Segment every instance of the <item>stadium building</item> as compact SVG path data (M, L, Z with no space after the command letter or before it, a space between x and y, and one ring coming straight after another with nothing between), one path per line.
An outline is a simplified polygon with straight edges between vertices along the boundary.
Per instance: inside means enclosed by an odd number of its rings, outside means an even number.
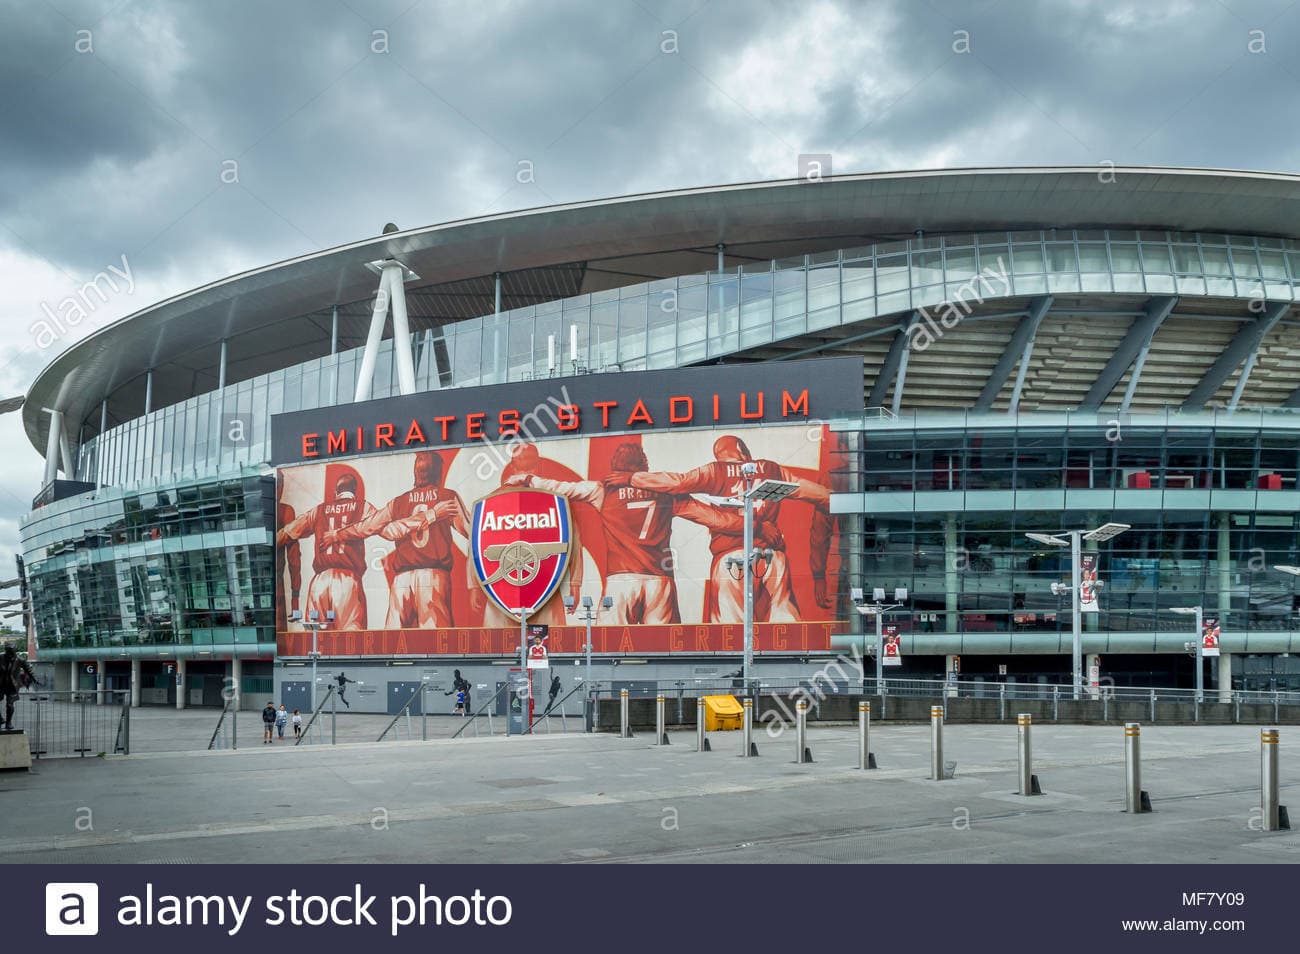
M1300 177L1226 171L1124 167L968 169L754 183L569 204L399 231L250 271L157 303L92 334L60 354L33 383L23 409L26 435L46 460L45 480L20 528L39 659L82 688L131 688L139 704L216 705L229 678L253 708L271 694L302 702L314 661L322 680L346 672L358 708L382 711L423 679L450 689L455 671L489 690L519 656L509 601L485 586L476 520L566 527L575 537L546 603L528 621L549 624L552 663L567 685L581 673L583 631L562 597L617 596L613 609L596 611L594 677L617 683L725 678L738 668L741 647L726 554L738 531L720 475L747 459L802 489L756 519L756 542L770 550L755 597L757 676L808 676L830 656L874 643L874 621L854 611L850 588L908 590L885 620L898 637L892 675L1064 683L1071 678L1072 617L1069 551L1026 537L1121 523L1132 528L1107 541L1082 541L1083 575L1103 583L1081 624L1091 682L1192 686L1196 634L1189 607L1218 622L1221 656L1203 661L1207 688L1300 688L1297 585L1297 527L1300 457ZM495 494L518 488L558 495L554 511L523 522L488 514ZM517 422L544 407L551 417L532 432Z

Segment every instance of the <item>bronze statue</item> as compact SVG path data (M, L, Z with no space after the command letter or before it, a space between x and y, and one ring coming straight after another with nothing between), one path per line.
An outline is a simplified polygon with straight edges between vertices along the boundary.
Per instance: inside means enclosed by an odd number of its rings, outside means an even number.
M38 682L28 662L18 657L12 644L6 646L0 657L0 696L3 696L5 704L5 715L2 728L6 731L11 730L15 704L20 690Z

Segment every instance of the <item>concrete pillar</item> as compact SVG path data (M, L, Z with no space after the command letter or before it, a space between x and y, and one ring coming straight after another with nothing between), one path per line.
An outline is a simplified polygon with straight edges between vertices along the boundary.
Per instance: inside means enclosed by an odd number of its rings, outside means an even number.
M103 659L95 659L96 675L96 705L103 705L105 700L106 671L106 661Z
M1232 602L1232 569L1230 525L1230 514L1221 513L1218 520L1217 541L1218 588L1219 592L1218 615L1222 633L1226 633L1230 627L1230 613ZM1206 615L1214 615L1207 608Z
M176 666L176 708L181 711L187 707L187 696L188 692L187 683L187 660L183 657L177 659Z
M237 657L233 657L231 661L230 677L231 681L231 689L232 693L231 698L232 707L236 710L240 709L241 705L242 661Z
M945 560L944 580L945 590L945 631L949 633L958 633L959 614L958 616L960 578L958 573L959 559L957 537L956 514L948 514L945 519L944 532Z
M141 703L141 664L139 658L133 658L130 662L130 706L137 709Z
M1222 652L1218 659L1218 676L1217 681L1219 702L1228 704L1231 700L1232 678L1232 654Z

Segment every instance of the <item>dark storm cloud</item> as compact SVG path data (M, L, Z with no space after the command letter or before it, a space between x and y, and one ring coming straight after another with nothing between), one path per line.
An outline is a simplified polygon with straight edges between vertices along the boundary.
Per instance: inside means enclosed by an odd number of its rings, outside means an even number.
M244 0L0 0L0 254L21 263L0 279L14 289L30 277L23 260L81 283L127 254L142 288L118 313L237 270L377 233L385 220L408 227L510 209L644 191L792 176L798 152L831 152L836 172L945 166L1116 162L1295 170L1300 155L1294 131L1300 92L1300 5L1290 2L1139 0L1128 2L736 2L732 0L591 0L587 2ZM25 338L47 288L3 318L0 383L19 391L54 354L33 352ZM12 478L0 466L0 495L26 499L39 476L34 453L30 474ZM78 30L90 30L94 52L77 53Z

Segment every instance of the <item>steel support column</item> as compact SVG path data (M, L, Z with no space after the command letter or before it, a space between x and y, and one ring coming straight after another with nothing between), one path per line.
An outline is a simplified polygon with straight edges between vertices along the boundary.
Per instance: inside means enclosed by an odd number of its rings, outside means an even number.
M1014 368L1019 367L1009 409L1010 413L1016 413L1028 364L1032 354L1034 339L1041 322L1050 309L1053 302L1052 295L1033 299L1025 315L1020 321L975 403L973 410L977 412L989 412Z
M1264 310L1251 321L1243 324L1180 407L1184 411L1200 410L1215 394L1233 371L1244 361L1256 354L1264 338L1289 309L1290 302L1268 302ZM1248 370L1242 373L1248 376Z
M901 325L877 374L866 403L867 407L882 407L901 365L908 347L911 329L919 320L919 312L913 312L905 323Z
M1136 380L1140 377L1141 367L1133 365L1140 359L1143 364L1152 339L1177 302L1177 297L1152 298L1142 315L1135 319L1124 338L1080 404L1080 410L1095 410L1101 407L1128 369L1134 367L1125 401L1126 405L1136 387Z

